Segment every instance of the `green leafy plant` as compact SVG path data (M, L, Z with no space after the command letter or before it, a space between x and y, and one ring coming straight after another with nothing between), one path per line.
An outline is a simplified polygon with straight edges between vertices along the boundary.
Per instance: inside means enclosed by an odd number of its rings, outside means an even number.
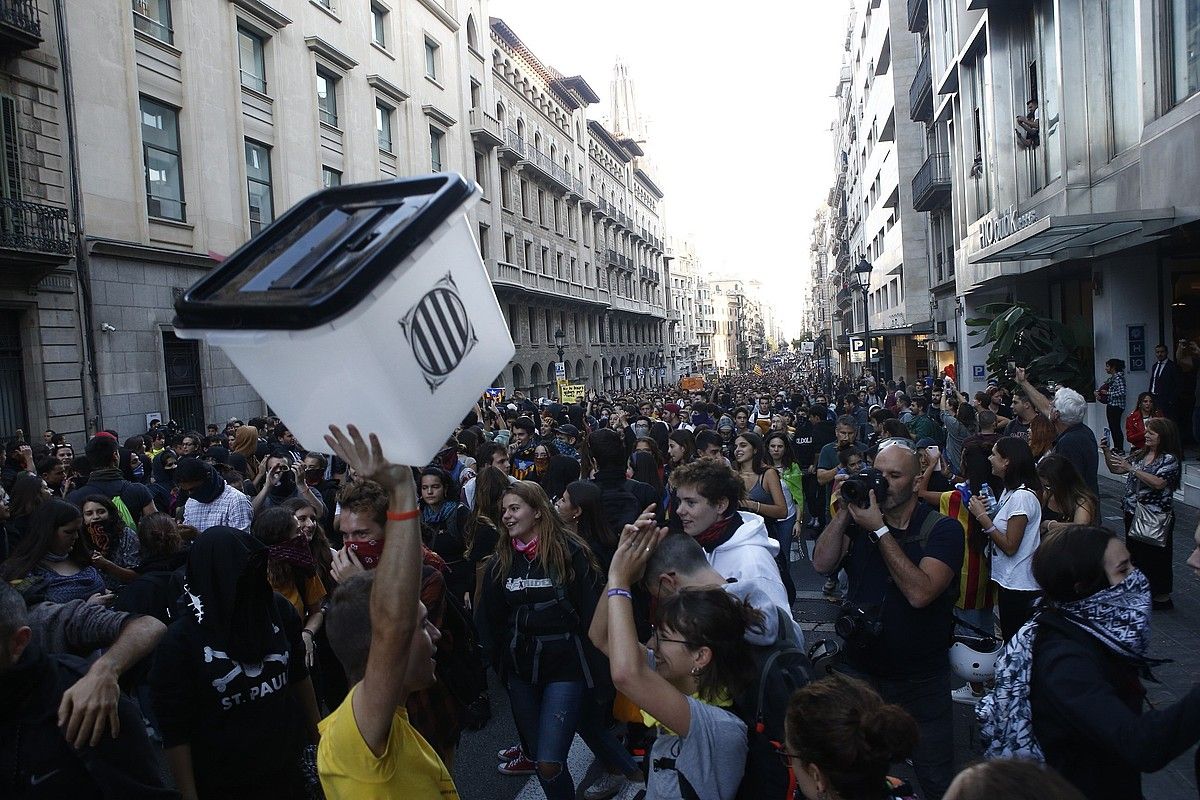
M1009 362L1026 368L1028 379L1037 386L1051 383L1071 387L1088 397L1094 388L1090 364L1086 364L1079 344L1073 332L1063 323L1041 316L1028 303L989 303L977 309L981 316L965 320L965 324L973 329L968 336L981 337L971 348L991 347L986 361L989 377L1010 388L1015 384Z

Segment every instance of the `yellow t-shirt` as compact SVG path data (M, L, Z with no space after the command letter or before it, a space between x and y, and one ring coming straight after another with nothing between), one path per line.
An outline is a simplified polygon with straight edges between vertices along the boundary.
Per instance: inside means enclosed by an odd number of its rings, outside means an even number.
M294 583L290 581L285 585L272 585L272 588L290 602L296 609L302 621L307 619L307 611L301 598L300 593ZM314 574L305 581L304 590L304 597L309 605L316 606L323 602L327 594L323 584L318 576Z
M327 800L391 800L398 797L407 800L457 800L459 796L449 773L436 752L410 724L404 707L396 710L386 748L381 756L376 757L362 737L353 714L352 697L361 684L356 684L336 710L318 724L321 738L317 756L318 772Z

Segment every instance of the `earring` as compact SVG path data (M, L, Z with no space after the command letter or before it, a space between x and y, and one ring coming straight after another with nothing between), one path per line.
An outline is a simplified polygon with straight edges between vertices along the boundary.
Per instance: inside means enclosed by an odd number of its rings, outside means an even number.
M690 676L697 677L700 673L700 668L697 666L693 666L690 671Z

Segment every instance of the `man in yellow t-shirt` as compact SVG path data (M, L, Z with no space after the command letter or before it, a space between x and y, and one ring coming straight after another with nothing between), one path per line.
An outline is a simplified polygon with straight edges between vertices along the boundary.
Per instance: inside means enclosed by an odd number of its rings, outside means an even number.
M404 706L409 694L435 683L433 655L439 635L419 598L421 570L421 540L411 468L388 463L374 434L368 444L354 426L348 426L348 436L332 425L331 436L324 437L335 453L363 478L377 482L389 493L383 550L376 570L346 580L334 591L325 623L329 641L353 686L342 704L319 725L321 736L316 765L328 800L402 798L409 800L439 800L459 797L450 774L434 750L410 724Z

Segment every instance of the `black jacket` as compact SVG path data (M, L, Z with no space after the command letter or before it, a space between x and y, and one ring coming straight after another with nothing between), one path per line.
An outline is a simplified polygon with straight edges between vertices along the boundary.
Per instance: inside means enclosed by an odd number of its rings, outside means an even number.
M63 693L87 672L87 662L71 655L47 655L32 643L15 666L7 670L0 684L0 796L14 800L61 798L88 800L95 798L178 798L177 792L164 786L160 773L158 758L147 737L140 712L128 698L121 696L118 706L120 732L116 739L104 734L97 746L76 750L66 742L57 723L57 712Z
M1137 800L1142 797L1140 772L1156 772L1200 740L1200 686L1195 686L1177 703L1142 713L1145 691L1140 682L1136 665L1112 652L1092 636L1049 611L1041 614L1034 644L1031 689L1031 710L1034 733L1045 753L1046 761L1091 800Z
M504 677L511 675L533 684L584 679L589 687L595 685L595 656L587 636L601 588L601 579L591 564L586 550L571 544L572 581L564 581L543 572L539 559L528 560L522 553L514 552L507 575L497 576L492 572L498 556L493 556L488 565L476 614L480 638L494 668Z

